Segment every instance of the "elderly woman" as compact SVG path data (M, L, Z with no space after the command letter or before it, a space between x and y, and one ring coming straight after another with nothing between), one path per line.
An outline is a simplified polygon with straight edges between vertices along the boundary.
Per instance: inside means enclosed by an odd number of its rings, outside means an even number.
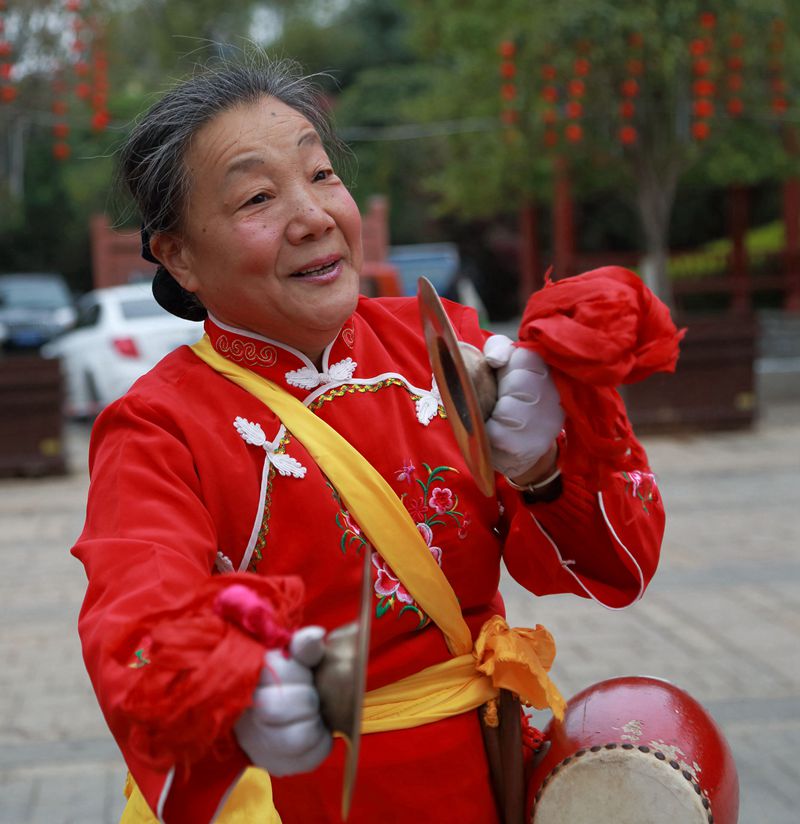
M358 209L328 157L331 133L310 86L290 64L261 64L207 70L176 86L144 115L122 149L122 175L141 212L146 253L159 263L153 291L166 310L204 323L206 343L175 350L98 418L92 432L90 493L85 528L73 551L87 570L88 590L79 622L85 658L102 709L129 767L135 791L123 821L159 820L197 824L214 819L233 820L237 809L260 810L236 821L338 822L345 746L323 724L311 673L324 651L324 633L354 619L359 607L364 553L371 555L373 611L367 680L368 695L469 652L486 621L504 610L498 587L501 559L515 579L534 594L575 593L616 609L638 600L656 567L664 520L655 487L631 489L630 476L609 478L600 492L579 474L556 469L569 455L559 394L539 357L482 331L472 310L447 304L458 337L483 349L499 374L499 398L488 427L497 477L497 497L485 497L477 488L454 441L432 376L415 300L359 298L361 227ZM405 721L363 736L351 821L498 822L477 711L472 709ZM423 603L398 556L384 557L347 503L336 478L320 466L318 445L301 436L250 385L268 386L341 435L388 484L428 562L456 607L458 630L440 627L438 598ZM157 678L184 649L205 642L205 614L192 598L230 581L251 581L258 598L293 616L293 635L266 640L240 622L237 653L221 659L211 642L197 663L164 686ZM260 798L229 794L242 775L263 769ZM173 723L177 705L196 700L200 708L183 727ZM246 687L246 701L238 704L226 692L238 678Z

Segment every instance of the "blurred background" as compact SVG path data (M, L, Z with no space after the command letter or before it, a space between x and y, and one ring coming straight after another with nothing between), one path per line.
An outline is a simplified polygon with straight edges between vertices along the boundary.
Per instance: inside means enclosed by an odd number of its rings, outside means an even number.
M526 0L272 0L0 0L0 511L4 520L0 559L8 573L0 591L8 616L0 649L0 750L0 822L113 820L119 766L94 706L73 633L83 574L65 554L80 529L86 486L86 441L95 415L170 349L199 337L199 326L169 316L157 307L148 290L154 267L139 256L139 229L132 207L114 186L114 154L136 115L196 64L259 47L276 56L294 58L318 78L339 133L349 148L340 168L364 214L365 294L414 294L418 275L428 275L441 294L475 305L485 325L513 335L525 300L545 281L616 263L637 271L688 329L678 371L623 389L630 416L664 466L653 463L678 501L665 552L665 602L698 571L693 542L719 548L701 581L722 569L732 585L721 605L706 591L680 608L702 623L703 610L714 602L713 626L724 625L743 602L770 639L800 629L800 535L791 522L800 466L800 7L791 0L575 0L534 4ZM746 679L696 680L688 659L674 669L701 700L752 699L788 757L800 742L800 650L778 643L780 677L761 693ZM782 764L753 776L747 824L792 822L798 774ZM36 771L54 754L62 794L103 799L96 808L43 807L53 775ZM597 643L622 649L646 620L633 609L633 618L612 616L624 642L599 635ZM729 637L705 650L735 672L744 648ZM48 693L58 672L69 672L69 701ZM599 665L567 683L577 688L608 673ZM786 592L772 589L763 562L774 563ZM76 749L89 755L74 775L65 766ZM736 755L746 762L756 733L749 729ZM663 635L640 639L643 650L670 646ZM555 610L567 633L586 631ZM28 702L29 721L20 721L17 697ZM753 576L767 589L738 591ZM670 666L654 667L652 673L670 677ZM738 566L725 566L732 545Z

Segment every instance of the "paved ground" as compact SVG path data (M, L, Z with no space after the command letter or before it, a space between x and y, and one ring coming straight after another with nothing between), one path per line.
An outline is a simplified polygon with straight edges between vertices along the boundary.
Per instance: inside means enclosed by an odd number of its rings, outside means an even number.
M560 646L554 675L566 695L600 679L623 674L649 674L668 678L687 689L710 709L728 735L739 765L742 788L741 824L795 824L800 800L800 550L800 405L772 409L752 432L645 440L670 513L662 567L644 601L627 612L611 612L576 598L529 599L510 581L504 582L513 623L541 622L553 631ZM0 824L101 824L118 821L124 768L102 720L83 669L75 626L84 585L82 567L66 553L81 527L87 482L84 431L71 430L72 475L60 479L0 480L0 600L3 628L0 637Z

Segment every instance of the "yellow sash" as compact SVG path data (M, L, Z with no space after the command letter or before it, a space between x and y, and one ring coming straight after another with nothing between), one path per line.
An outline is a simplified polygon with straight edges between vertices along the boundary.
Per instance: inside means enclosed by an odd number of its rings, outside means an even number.
M428 549L413 520L392 489L354 447L292 395L266 379L216 353L207 336L191 347L197 356L226 377L258 398L278 416L285 427L301 442L339 492L342 499L371 542L424 611L442 631L453 658L365 694L361 731L368 733L407 728L434 722L474 709L497 696L500 687L513 691L526 703L541 709L548 705L560 719L566 703L547 674L556 651L551 634L539 625L534 629L511 629L499 615L486 621L474 646L454 591ZM239 824L241 814L257 814L270 824L281 821L272 804L268 775L252 767L244 774L218 819L219 824ZM132 793L121 824L152 824L154 817L125 817L134 804L150 813L131 778Z

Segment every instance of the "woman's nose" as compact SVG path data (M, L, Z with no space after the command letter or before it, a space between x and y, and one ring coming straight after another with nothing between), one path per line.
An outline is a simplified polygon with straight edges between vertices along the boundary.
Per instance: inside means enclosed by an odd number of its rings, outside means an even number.
M297 197L291 207L293 211L290 216L287 231L288 239L293 243L300 243L310 239L315 239L322 236L333 229L336 224L333 217L319 200L314 193L304 192Z

